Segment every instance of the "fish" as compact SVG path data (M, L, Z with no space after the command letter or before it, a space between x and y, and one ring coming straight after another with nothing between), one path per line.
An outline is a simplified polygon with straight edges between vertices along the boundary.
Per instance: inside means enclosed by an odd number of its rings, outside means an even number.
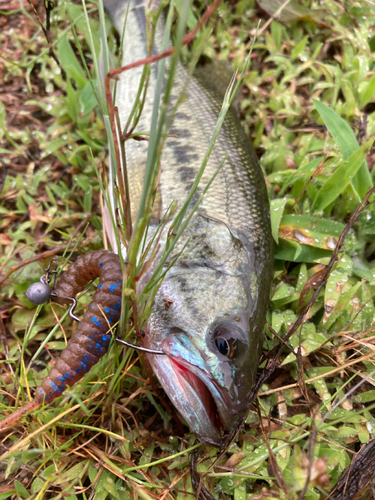
M227 115L200 183L191 202L191 207L199 199L205 186L213 178L226 154L226 160L193 216L165 265L166 274L154 299L152 310L145 329L144 346L164 352L164 356L147 355L150 364L163 389L192 432L206 445L222 447L230 434L249 410L249 395L255 383L273 275L273 248L270 217L270 209L264 177L253 147L243 130L235 112L232 108ZM162 154L156 206L159 219L165 214L173 201L180 207L190 191L210 142L224 98L215 82L209 67L200 69L189 78L185 64L178 63L171 98L172 106L184 94L173 120ZM146 16L149 0L104 0L104 6L120 36L124 33L122 66L147 57ZM129 140L126 144L126 158L132 215L137 214L144 177L148 142ZM118 75L116 101L121 127L125 125L137 94L142 68L137 67ZM154 92L159 65L155 62L151 67L150 81L144 108L136 131L150 131ZM160 53L164 28L163 19L159 18L156 28L153 54ZM107 233L113 248L117 247L113 228L107 223ZM156 227L151 220L150 235L155 234ZM182 254L167 272L168 267L183 249ZM161 237L158 245L163 246L165 238Z

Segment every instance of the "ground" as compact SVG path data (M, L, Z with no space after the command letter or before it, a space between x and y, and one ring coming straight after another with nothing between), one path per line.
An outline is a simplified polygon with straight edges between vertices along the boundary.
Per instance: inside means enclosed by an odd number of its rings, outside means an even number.
M206 473L203 483L215 498L255 499L266 498L325 498L363 444L372 438L374 422L373 334L374 314L374 208L370 204L355 221L350 219L372 185L375 94L375 37L372 1L292 1L283 7L281 0L224 1L213 18L213 32L199 62L206 65L214 59L230 62L232 70L241 69L255 35L250 67L245 73L238 105L243 127L254 144L266 177L275 241L275 276L260 374L266 364L264 358L293 325L319 285L346 223L354 223L325 284L299 330L293 334L279 357L277 369L264 383L237 440L208 472L219 450L200 447L198 474ZM2 413L7 416L15 405L28 400L51 367L70 333L71 321L64 316L60 327L56 321L67 309L50 304L36 311L24 296L28 285L40 277L51 258L72 251L71 260L87 250L103 248L100 180L105 181L108 163L106 128L92 92L83 62L95 75L95 66L81 4L60 2L52 12L48 43L36 16L46 25L46 12L42 3L1 2L0 118L1 158L0 199L0 332L1 338L0 393ZM103 360L80 382L52 405L38 410L1 435L0 498L158 498L194 498L188 466L196 438L167 415L142 364L132 351L122 351L113 346ZM96 3L87 3L93 33L100 32ZM189 21L190 29L205 10L204 2L194 2ZM79 316L89 301L90 293L80 297ZM116 52L115 36L110 34L109 49ZM191 43L183 55L188 58L195 46ZM71 31L72 18L77 20L77 34ZM364 472L363 486L371 479Z

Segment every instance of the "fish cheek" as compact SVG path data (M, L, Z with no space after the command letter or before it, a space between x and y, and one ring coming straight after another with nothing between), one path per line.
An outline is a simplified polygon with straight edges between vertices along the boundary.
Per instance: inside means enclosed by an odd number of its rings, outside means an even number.
M229 394L234 404L240 404L244 403L243 398L247 397L253 385L256 371L256 363L257 357L251 348L246 332L234 321L225 319L215 323L209 330L207 337L207 345L209 349L216 357L216 363L212 364L213 367L212 374L217 381Z

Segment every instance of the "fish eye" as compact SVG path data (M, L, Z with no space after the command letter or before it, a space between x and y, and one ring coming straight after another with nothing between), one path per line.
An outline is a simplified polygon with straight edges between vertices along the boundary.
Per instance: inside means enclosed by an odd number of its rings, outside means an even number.
M214 323L208 331L208 341L211 346L211 350L216 354L218 353L228 359L235 361L235 357L239 361L247 351L249 344L247 336L245 332L238 324L239 323L225 318Z
M217 337L215 340L215 344L217 348L220 353L221 354L229 358L232 358L234 353L234 346L233 339L229 339L229 340L223 337Z

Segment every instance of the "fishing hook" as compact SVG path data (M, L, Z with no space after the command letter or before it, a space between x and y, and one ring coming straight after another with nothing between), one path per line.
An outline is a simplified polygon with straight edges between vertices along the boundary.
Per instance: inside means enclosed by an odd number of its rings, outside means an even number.
M127 342L122 339L115 337L115 339L116 341L133 349L142 351L150 354L161 355L165 355L167 354L163 351L156 350L150 349L132 344Z

